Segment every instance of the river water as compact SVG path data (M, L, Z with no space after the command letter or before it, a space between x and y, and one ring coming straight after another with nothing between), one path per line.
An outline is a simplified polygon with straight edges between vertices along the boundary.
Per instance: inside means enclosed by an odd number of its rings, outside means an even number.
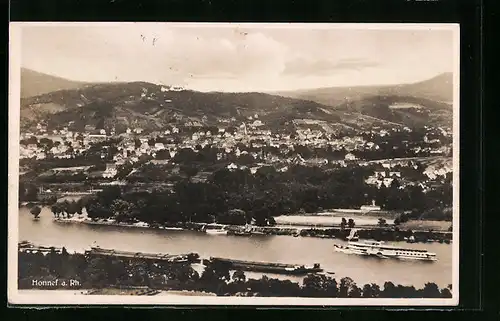
M406 247L426 249L437 254L438 262L383 260L335 252L333 248L334 243L346 243L340 240L305 237L253 235L249 237L217 235L210 235L193 231L171 231L141 228L91 225L78 223L69 223L54 222L50 209L43 208L39 220L35 221L27 208L19 208L19 241L26 240L38 245L49 246L64 246L70 251L82 251L92 246L138 252L163 253L175 254L197 252L202 258L211 256L247 260L303 264L320 263L324 271L332 271L337 280L345 276L352 278L359 286L369 283L376 283L382 286L387 280L396 284L413 285L418 288L429 282L434 282L443 288L452 283L452 245L435 243L423 244L398 244ZM288 276L279 276L300 282L302 277ZM250 278L256 274L244 272Z

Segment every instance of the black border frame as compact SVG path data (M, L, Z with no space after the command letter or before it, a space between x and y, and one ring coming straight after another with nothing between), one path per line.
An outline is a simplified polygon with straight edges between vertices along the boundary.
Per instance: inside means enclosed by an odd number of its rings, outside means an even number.
M261 22L359 22L388 23L392 22L435 23L460 23L461 66L460 71L460 138L460 227L460 302L458 307L361 307L357 306L343 307L298 307L286 306L278 307L300 316L298 309L306 310L307 316L316 317L337 309L341 314L346 310L476 310L483 308L485 286L483 256L484 251L482 225L484 218L483 185L484 165L482 156L483 120L483 95L482 30L483 8L482 0L400 0L298 1L251 1L181 0L130 0L12 0L10 6L10 21L120 21ZM176 306L174 310L189 308L195 311L183 311L182 315L188 315L203 307L195 306ZM238 313L255 308L251 306L238 307ZM370 320L381 313L372 311ZM148 315L144 309L140 309L143 318ZM223 314L230 316L234 311L226 310ZM212 308L228 308L226 305ZM272 307L261 307L268 310Z

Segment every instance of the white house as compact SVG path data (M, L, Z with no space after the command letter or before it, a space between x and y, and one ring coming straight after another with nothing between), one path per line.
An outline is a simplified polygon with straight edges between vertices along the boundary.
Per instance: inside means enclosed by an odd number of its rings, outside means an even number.
M41 153L37 153L36 158L37 160L44 159L46 158L46 154L43 152L39 152Z
M401 177L401 173L399 172L390 172L389 175L389 177L394 177L392 176Z
M117 171L116 164L110 163L106 165L106 169L102 174L104 178L113 178L117 173Z
M345 160L350 161L356 160L356 156L354 154L350 153L349 153L345 155Z
M155 143L155 150L161 150L165 149L164 144L162 143Z
M237 169L239 167L233 163L230 164L226 167L231 170L233 169Z
M253 127L259 127L263 125L263 122L259 120L255 120L251 125Z

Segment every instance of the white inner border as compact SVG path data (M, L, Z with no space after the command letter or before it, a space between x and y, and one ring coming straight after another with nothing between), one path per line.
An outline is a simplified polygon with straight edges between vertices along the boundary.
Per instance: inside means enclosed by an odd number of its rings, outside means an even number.
M19 291L17 287L18 251L18 200L20 113L21 34L23 26L44 26L51 25L66 26L83 25L87 26L114 25L128 25L132 24L149 25L158 23L114 22L11 22L10 26L9 49L9 133L8 196L8 303L13 304L46 305L93 305L97 304L114 305L226 305L297 306L457 306L459 301L459 149L459 95L460 65L459 24L408 24L404 23L384 24L353 23L347 24L277 23L160 23L167 27L208 28L236 28L250 25L262 28L314 29L411 30L452 30L454 39L454 61L453 82L454 88L453 111L453 210L452 277L453 297L449 299L394 299L372 298L305 298L229 297L135 296L101 295L80 295L66 294L55 290L49 295L26 294Z

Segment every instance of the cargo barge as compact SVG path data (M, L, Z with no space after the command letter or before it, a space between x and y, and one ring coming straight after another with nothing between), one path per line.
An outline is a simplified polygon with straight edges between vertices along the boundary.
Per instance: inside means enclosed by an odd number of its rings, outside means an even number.
M59 254L63 252L63 248L59 247L55 247L37 246L34 245L30 242L26 241L22 241L18 243L18 251L20 252L33 253L38 253L47 254L52 252L59 253Z
M99 247L91 247L91 249L84 252L88 256L111 256L120 258L133 259L140 259L152 261L172 263L185 263L189 264L196 263L200 263L201 261L197 253L181 254L158 254L135 252L123 251L107 249L103 249Z
M279 274L283 274L304 275L310 273L315 273L323 271L319 263L315 263L311 266L307 266L298 264L284 264L280 263L260 262L237 260L213 257L210 257L210 259L203 263L217 263L226 265L229 269L236 270L241 270L257 272L265 272Z

